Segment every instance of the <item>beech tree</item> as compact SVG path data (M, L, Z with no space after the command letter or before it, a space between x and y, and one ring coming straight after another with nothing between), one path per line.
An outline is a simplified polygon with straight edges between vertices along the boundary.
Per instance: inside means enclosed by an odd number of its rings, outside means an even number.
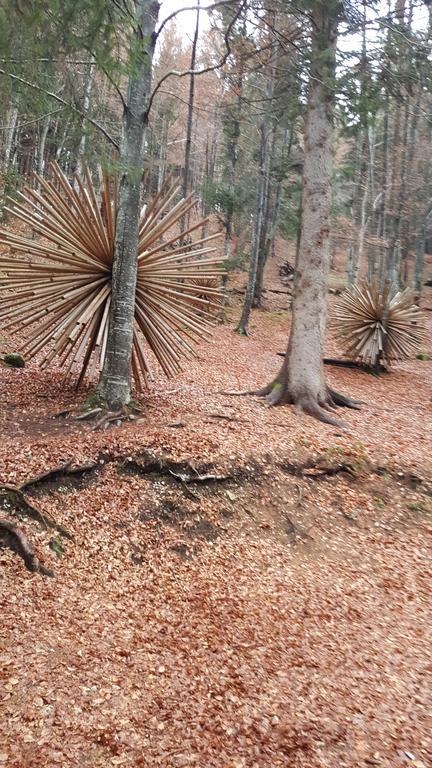
M135 0L137 22L134 26L134 34L139 45L137 60L129 80L128 97L124 104L123 127L120 151L120 164L121 172L114 258L112 272L112 296L107 346L104 365L98 391L112 411L130 403L131 364L137 271L137 252L139 228L141 180L144 168L144 137L147 124L155 40L155 30L160 4L151 0Z
M287 351L280 372L270 384L258 392L272 405L289 403L327 423L340 425L329 411L339 406L358 407L359 404L330 389L326 384L323 365L323 354L326 322L327 282L329 270L333 123L334 115L337 31L342 9L339 0L314 0L309 4L312 41L308 98L304 137L304 152L301 243L296 268L292 322Z

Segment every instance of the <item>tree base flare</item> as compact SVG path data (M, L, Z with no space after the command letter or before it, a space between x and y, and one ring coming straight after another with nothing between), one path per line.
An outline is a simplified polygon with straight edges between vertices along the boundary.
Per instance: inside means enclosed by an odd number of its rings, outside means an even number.
M264 397L270 406L283 405L289 404L294 406L297 413L305 413L324 423L342 428L346 428L345 424L334 416L332 414L338 407L342 407L359 410L362 403L345 396L326 386L323 396L318 398L310 394L306 393L299 396L295 396L290 392L288 382L279 375L275 380L265 387L252 393L259 397Z
M139 409L132 400L129 404L116 409L109 407L108 403L96 392L85 404L83 410L74 416L75 420L82 421L93 422L93 430L106 429L113 425L120 427L126 421L136 421L142 409Z

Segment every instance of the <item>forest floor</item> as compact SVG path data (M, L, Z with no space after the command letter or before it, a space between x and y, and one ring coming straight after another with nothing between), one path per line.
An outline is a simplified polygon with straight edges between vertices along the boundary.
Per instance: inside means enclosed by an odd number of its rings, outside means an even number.
M16 521L53 577L30 573L11 549L0 549L0 766L18 768L149 767L240 768L395 768L432 766L432 691L430 570L432 521L432 360L410 360L379 379L358 370L328 368L328 379L336 389L365 402L362 410L343 413L346 430L325 426L288 408L270 409L258 398L228 396L223 391L249 389L265 383L278 371L289 328L288 296L267 292L264 311L253 312L249 339L233 333L239 306L228 308L228 323L216 327L211 341L173 382L156 375L147 394L139 399L143 412L136 422L99 431L70 417L85 395L64 384L60 370L40 371L33 362L21 370L0 369L0 513ZM23 495L12 497L4 485L17 486L56 467L56 473L26 485ZM279 291L278 256L268 270L266 286ZM432 349L432 315L426 311L428 330L425 351ZM26 514L25 502L41 512L40 523ZM59 530L45 525L48 517L63 527ZM328 354L339 353L330 340Z

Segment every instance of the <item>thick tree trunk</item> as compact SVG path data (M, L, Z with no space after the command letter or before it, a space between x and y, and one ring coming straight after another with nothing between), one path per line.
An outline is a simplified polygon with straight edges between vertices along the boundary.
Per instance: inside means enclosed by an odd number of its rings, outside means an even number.
M335 75L335 54L337 34L337 18L338 2L312 2L311 6L313 31L311 71L304 140L305 144L303 178L301 243L295 279L292 326L286 356L280 372L274 381L257 394L266 395L270 404L291 403L323 421L333 424L339 423L328 413L328 409L338 404L353 405L350 401L330 391L325 384L323 361L323 354L326 318L327 280L329 269L329 245L331 202L332 149Z
M120 159L121 175L112 280L112 296L107 347L104 366L98 390L110 409L117 409L127 404L130 399L131 375L131 363L137 270L137 253L140 207L140 192L144 163L144 136L147 123L155 38L154 33L159 10L159 3L152 0L136 0L136 13L138 21L137 35L143 46L141 59L130 79L127 106L124 113Z

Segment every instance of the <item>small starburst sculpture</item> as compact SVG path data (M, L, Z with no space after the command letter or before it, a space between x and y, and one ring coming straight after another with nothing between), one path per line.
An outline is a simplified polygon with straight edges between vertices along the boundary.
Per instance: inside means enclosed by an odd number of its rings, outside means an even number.
M102 370L106 349L111 299L111 277L115 243L115 233L118 195L116 183L105 175L99 200L88 170L84 169L83 179L74 176L73 186L57 164L51 164L49 180L35 175L35 189L26 186L7 210L33 230L35 239L0 229L0 245L8 246L10 250L0 254L0 322L3 329L18 328L25 339L19 351L28 359L35 357L44 369L57 357L66 375L76 375L78 387L86 378L93 380ZM142 211L139 230L138 267L132 359L132 373L137 389L142 392L150 373L145 353L145 343L150 347L167 377L181 371L181 359L195 354L192 343L208 337L214 319L209 309L218 307L221 300L221 260L214 257L213 241L217 234L190 241L207 220L200 221L180 234L177 228L196 204L195 195L179 200L179 185L170 180ZM204 298L197 280L211 281Z
M414 300L413 291L409 288L397 293L391 298L387 289L381 292L372 284L365 283L360 286L354 286L344 291L338 302L334 305L331 318L331 324L348 357L372 367L380 363L387 365L406 359L413 355L421 343L425 333L423 317Z

